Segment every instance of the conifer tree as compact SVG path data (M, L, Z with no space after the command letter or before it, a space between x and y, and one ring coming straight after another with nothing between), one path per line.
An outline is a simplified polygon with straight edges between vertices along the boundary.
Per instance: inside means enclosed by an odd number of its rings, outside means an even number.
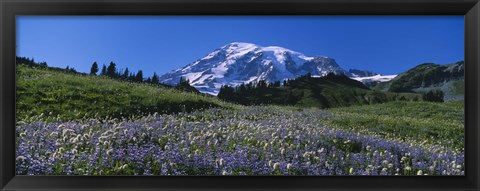
M135 81L139 82L143 82L143 74L142 70L139 70L136 75L135 77Z
M159 76L155 73L157 72L154 72L151 82L154 84L159 84Z
M129 72L128 67L127 67L124 72L122 76L123 79L128 79L130 73Z
M104 63L101 71L101 75L106 75L106 70L107 72L106 67Z
M132 81L136 81L135 80L136 77L134 73L130 73L128 79L128 80Z
M112 62L111 61L107 69L106 74L108 76L114 78L116 77L116 64Z
M91 74L92 75L96 75L99 69L98 66L97 62L94 62L91 67L90 75Z

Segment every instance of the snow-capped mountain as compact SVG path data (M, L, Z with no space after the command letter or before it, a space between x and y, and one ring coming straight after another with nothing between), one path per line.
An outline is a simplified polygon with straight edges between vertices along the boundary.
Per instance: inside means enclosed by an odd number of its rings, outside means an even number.
M313 76L323 76L331 72L338 74L343 73L351 77L350 73L339 66L334 59L323 56L308 56L282 47L274 46L264 47L249 43L238 42L234 42L215 50L204 57L182 68L177 69L160 76L160 82L168 84L177 84L181 78L189 80L191 85L198 89L201 93L207 93L217 95L222 85L236 86L244 83L257 82L261 80L265 80L269 82L281 81L309 73Z

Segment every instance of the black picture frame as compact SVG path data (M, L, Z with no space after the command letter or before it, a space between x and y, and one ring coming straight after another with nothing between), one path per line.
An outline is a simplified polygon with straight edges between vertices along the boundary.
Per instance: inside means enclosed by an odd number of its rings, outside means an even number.
M463 190L479 190L479 144L479 110L480 60L480 0L287 0L147 0L104 0L100 1L86 0L0 0L0 93L0 190L9 190ZM428 177L387 177L383 176L353 177L270 177L183 177L133 176L15 176L15 150L14 145L15 133L15 20L16 15L465 15L465 108L466 146L465 150L466 170L465 176Z

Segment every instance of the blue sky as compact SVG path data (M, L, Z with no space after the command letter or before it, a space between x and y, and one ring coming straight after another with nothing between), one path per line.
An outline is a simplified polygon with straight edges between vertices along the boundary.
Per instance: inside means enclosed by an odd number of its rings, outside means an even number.
M422 63L429 62L444 64L464 60L464 16L17 16L17 55L33 58L37 61L45 61L51 66L63 67L70 66L81 72L89 72L91 64L95 61L102 65L114 61L119 69L128 67L130 71L143 70L144 75L150 76L155 72L162 74L191 63L217 48L232 42L247 42L265 46L280 46L303 53L308 56L322 55L334 58L340 66L346 69L352 68L369 70L384 74L397 74Z

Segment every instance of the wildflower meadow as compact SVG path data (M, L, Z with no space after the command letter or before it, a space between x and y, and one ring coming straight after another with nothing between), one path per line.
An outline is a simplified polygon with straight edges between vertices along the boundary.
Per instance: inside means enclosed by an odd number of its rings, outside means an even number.
M252 106L238 110L212 109L188 113L170 114L153 114L133 120L106 119L89 119L73 121L18 123L17 130L17 163L16 170L18 175L464 175L464 151L441 145L404 141L379 134L367 134L327 126L335 115L318 109L308 109L296 110L289 108L258 106Z

